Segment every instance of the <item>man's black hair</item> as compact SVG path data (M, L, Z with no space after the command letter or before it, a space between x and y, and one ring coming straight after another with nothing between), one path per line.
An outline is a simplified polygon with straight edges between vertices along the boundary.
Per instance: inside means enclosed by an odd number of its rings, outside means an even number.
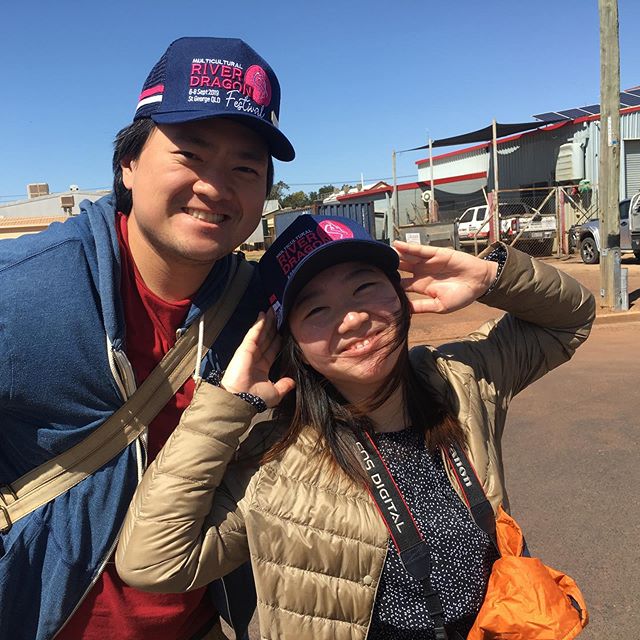
M114 177L113 188L116 200L116 209L126 215L130 213L132 206L132 195L130 190L124 185L122 175L122 162L138 159L146 142L157 125L149 118L140 118L119 131L114 141L114 151L112 163ZM274 166L271 154L268 158L266 193L265 197L269 196L274 180Z

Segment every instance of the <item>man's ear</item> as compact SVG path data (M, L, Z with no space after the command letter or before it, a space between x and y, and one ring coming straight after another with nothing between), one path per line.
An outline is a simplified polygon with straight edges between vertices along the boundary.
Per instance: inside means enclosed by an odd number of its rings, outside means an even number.
M132 189L133 181L136 168L136 160L129 157L122 159L120 164L122 172L122 181L125 187L130 190Z

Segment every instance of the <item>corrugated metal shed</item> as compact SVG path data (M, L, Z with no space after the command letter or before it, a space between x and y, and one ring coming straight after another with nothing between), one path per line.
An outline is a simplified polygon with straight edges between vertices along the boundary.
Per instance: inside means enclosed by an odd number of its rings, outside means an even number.
M556 181L555 169L560 146L570 142L579 144L584 151L584 176L597 190L600 140L600 119L582 119L561 126L538 130L498 141L500 189L516 189L536 184L546 184L553 185ZM638 156L639 145L631 143L640 139L640 109L634 108L621 113L620 170L620 199L631 196L637 182L635 172L640 160ZM487 189L493 189L493 174L491 144L488 143L434 157L434 175L437 179L462 175L474 169L481 170L483 161L488 172ZM428 180L430 165L421 159L418 169L418 178Z

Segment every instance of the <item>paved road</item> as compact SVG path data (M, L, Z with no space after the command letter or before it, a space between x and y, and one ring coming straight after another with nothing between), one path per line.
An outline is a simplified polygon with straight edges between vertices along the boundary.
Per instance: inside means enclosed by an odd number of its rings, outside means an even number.
M597 327L571 362L550 373L516 398L511 407L504 442L505 465L513 514L525 531L532 553L539 556L548 564L564 570L575 578L582 589L591 612L591 623L581 637L585 640L628 640L640 638L640 512L638 463L640 458L640 322Z

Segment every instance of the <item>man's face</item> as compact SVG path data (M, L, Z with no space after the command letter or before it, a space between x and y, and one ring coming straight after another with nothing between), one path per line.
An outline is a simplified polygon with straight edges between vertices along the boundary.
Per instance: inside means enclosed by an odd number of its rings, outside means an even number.
M260 220L266 193L268 156L268 147L260 136L242 124L227 119L211 119L175 125L159 125L152 131L139 157L122 164L124 185L131 190L133 203L128 223L131 247L136 261L160 261L167 267L206 269L217 260L231 252L254 231Z

